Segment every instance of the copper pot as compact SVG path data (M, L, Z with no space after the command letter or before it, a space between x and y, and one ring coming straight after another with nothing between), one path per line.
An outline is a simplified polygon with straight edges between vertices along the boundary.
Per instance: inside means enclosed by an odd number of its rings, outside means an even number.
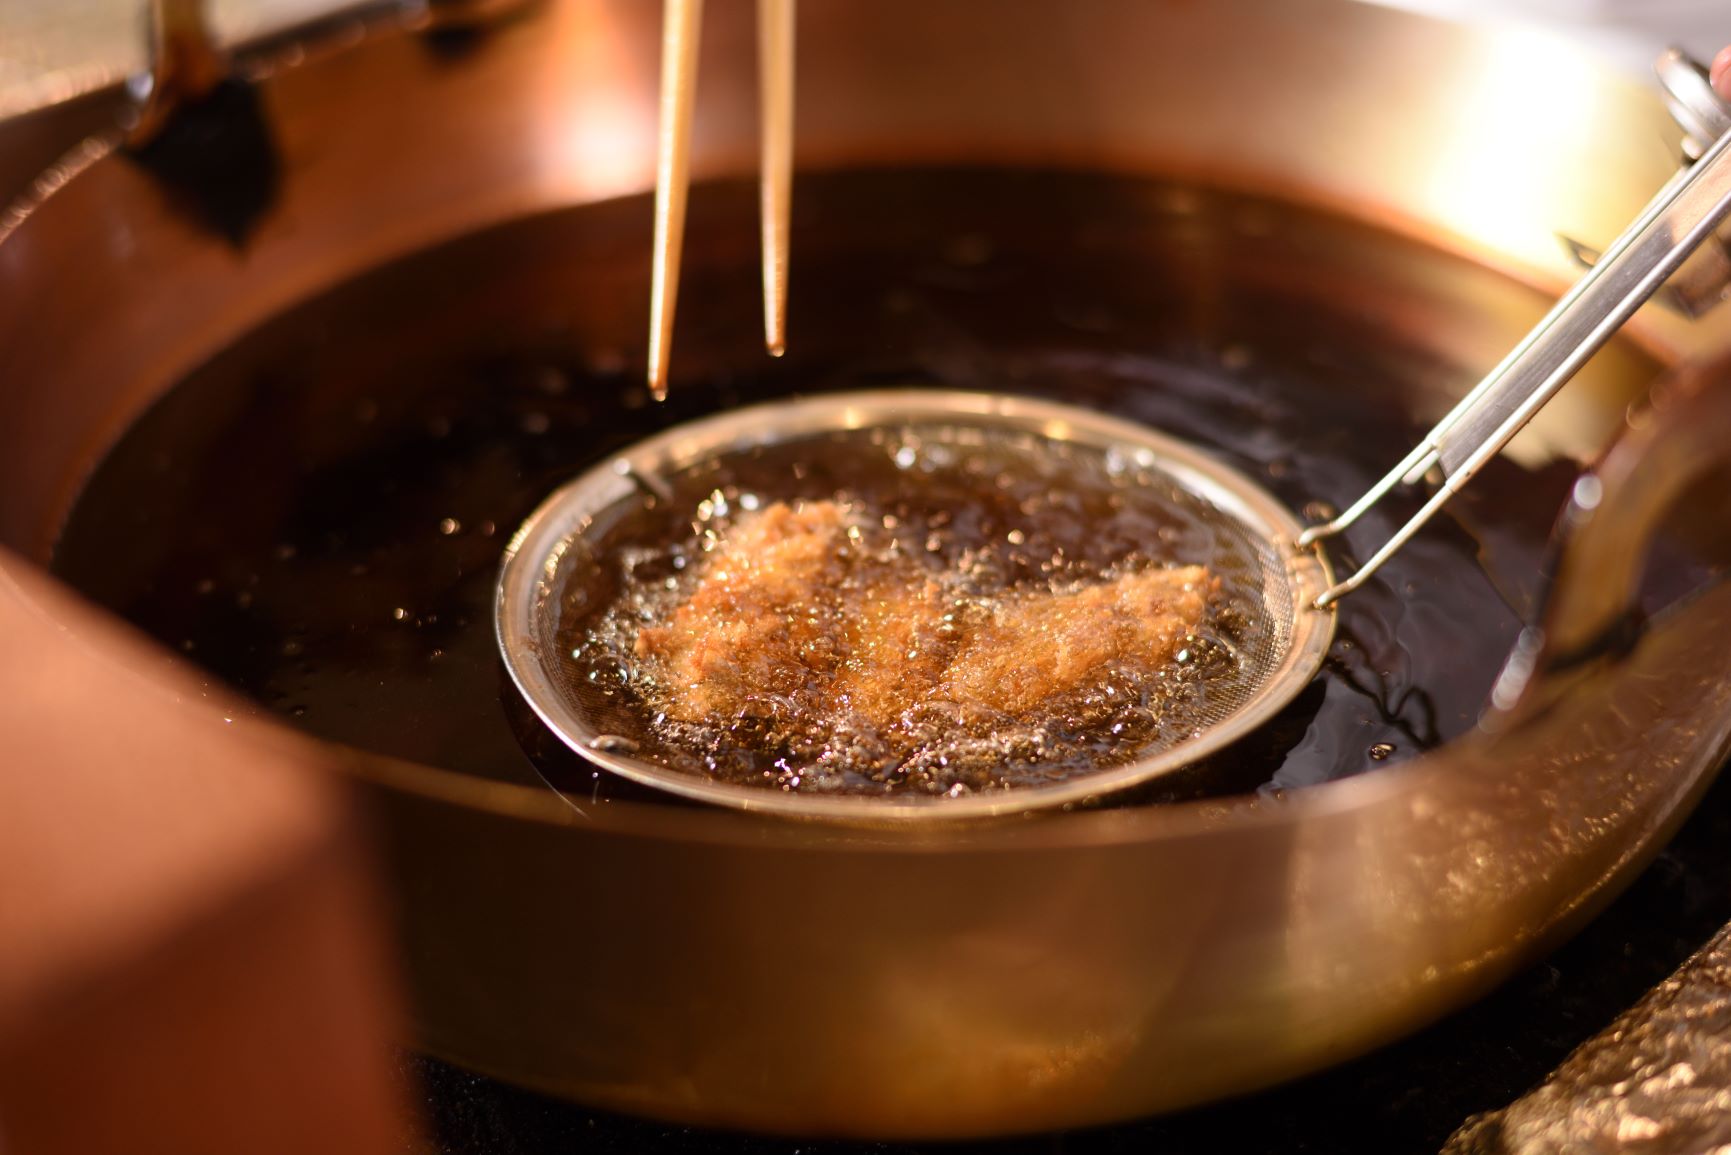
M388 856L421 1045L461 1065L598 1106L759 1130L875 1136L970 1136L1099 1123L1178 1107L1270 1084L1374 1047L1475 997L1586 919L1638 870L1692 804L1725 751L1731 694L1731 591L1712 585L1655 622L1632 654L1561 663L1614 622L1663 512L1720 460L1731 417L1728 325L1651 311L1528 435L1525 453L1592 454L1661 365L1683 366L1660 406L1601 463L1603 501L1577 507L1544 624L1485 731L1390 771L1307 790L1276 805L1247 798L984 825L944 833L847 830L621 802L582 818L550 792L351 756L273 731L271 748L348 774L375 814ZM800 43L799 162L804 168L944 160L1080 166L1181 176L1321 203L1431 240L1554 288L1565 271L1555 234L1602 244L1674 168L1676 136L1656 98L1542 44L1478 39L1433 22L1336 1L828 0L810 10ZM379 262L503 219L642 190L651 174L657 11L639 0L567 0L530 9L459 54L432 52L409 27L378 27L359 45L270 70L257 84L284 161L281 192L240 253L178 213L146 174L114 156L89 165L0 245L0 567L20 574L43 562L82 477L139 411L202 359L289 304ZM748 172L755 159L749 11L723 4L709 14L694 168L697 177ZM1534 319L1539 297L1499 297L1471 310L1425 310L1422 294L1391 310L1390 321L1486 366ZM161 669L95 616L58 609L64 646L89 645L153 679ZM0 595L5 614L34 612L22 587Z

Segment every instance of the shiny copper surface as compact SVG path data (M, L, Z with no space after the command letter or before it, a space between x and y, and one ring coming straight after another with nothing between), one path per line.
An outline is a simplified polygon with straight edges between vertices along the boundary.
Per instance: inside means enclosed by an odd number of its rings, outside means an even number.
M1241 799L983 826L945 835L847 832L729 814L616 805L583 817L552 794L400 764L354 764L387 841L421 1038L432 1051L477 1069L608 1107L768 1130L880 1135L971 1135L1115 1120L1256 1087L1367 1049L1470 999L1586 917L1638 868L1699 792L1724 749L1731 694L1731 601L1717 588L1660 622L1629 661L1600 667L1504 728L1401 768L1308 791L1279 803ZM1565 269L1556 234L1602 244L1671 171L1677 139L1656 99L1545 45L1474 39L1418 19L1342 3L828 0L803 22L797 159L802 166L942 160L1083 165L1184 175L1279 191L1413 231L1551 284ZM656 9L637 0L568 0L497 29L475 52L444 56L401 34L277 73L263 84L288 174L280 199L243 254L201 233L125 162L101 161L59 193L0 248L0 541L40 562L84 472L141 408L207 353L291 302L380 261L496 220L647 188L653 160ZM709 13L693 176L750 173L755 161L750 7L734 4ZM1645 383L1629 359L1605 356L1517 450L1590 452ZM1473 315L1394 316L1489 366L1530 320L1490 309ZM1664 360L1699 360L1731 343L1726 326L1650 314L1639 338ZM153 660L124 649L113 659L153 677ZM74 627L61 645L110 646Z

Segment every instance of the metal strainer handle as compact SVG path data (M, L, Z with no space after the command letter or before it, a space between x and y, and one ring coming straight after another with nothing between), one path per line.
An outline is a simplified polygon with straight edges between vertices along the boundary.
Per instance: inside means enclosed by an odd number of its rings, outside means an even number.
M1439 467L1444 481L1423 507L1353 572L1318 597L1315 604L1323 608L1364 583L1494 457L1731 214L1731 133L1728 129L1707 147L1700 160L1677 174L1530 334L1404 457L1401 462L1334 520L1307 529L1298 540L1303 548L1344 531L1397 486L1416 484ZM1665 54L1660 66L1676 60L1674 52Z

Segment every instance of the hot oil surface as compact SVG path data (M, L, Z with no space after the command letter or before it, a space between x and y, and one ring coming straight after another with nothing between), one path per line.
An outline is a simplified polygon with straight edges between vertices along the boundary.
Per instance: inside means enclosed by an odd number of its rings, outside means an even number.
M649 208L643 198L588 207L480 233L360 277L268 323L199 370L142 417L97 469L69 518L54 563L60 575L231 685L316 735L368 751L490 777L536 783L538 767L570 794L601 798L627 789L578 763L540 730L509 690L495 651L490 609L499 558L511 530L555 486L630 442L708 411L801 391L924 384L1036 394L1125 415L1212 450L1298 509L1335 506L1358 494L1481 369L1432 346L1429 320L1514 311L1509 339L1539 310L1539 298L1480 268L1386 233L1276 202L1082 174L933 171L802 177L795 231L790 355L771 363L756 345L754 192L740 185L697 190L692 203L672 402L648 405L640 365ZM1450 739L1470 727L1535 585L1540 547L1573 473L1565 464L1534 473L1499 459L1441 519L1342 607L1331 659L1313 684L1270 726L1151 796L1311 783L1358 772ZM1411 509L1394 502L1347 544L1370 543Z

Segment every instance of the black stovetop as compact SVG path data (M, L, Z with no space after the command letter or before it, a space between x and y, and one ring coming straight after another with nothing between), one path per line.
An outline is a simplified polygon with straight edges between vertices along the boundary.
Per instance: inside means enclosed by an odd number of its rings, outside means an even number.
M653 1155L700 1152L727 1155L854 1155L942 1150L970 1155L1053 1155L1304 1152L1393 1154L1434 1152L1468 1115L1503 1106L1541 1080L1574 1047L1601 1030L1731 919L1731 779L1729 774L1713 787L1684 829L1633 886L1577 938L1485 999L1416 1036L1334 1070L1269 1092L1188 1113L1103 1130L1031 1137L995 1143L903 1145L788 1141L682 1128L592 1111L514 1088L424 1058L411 1061L439 1151L460 1155L542 1155L577 1152Z

